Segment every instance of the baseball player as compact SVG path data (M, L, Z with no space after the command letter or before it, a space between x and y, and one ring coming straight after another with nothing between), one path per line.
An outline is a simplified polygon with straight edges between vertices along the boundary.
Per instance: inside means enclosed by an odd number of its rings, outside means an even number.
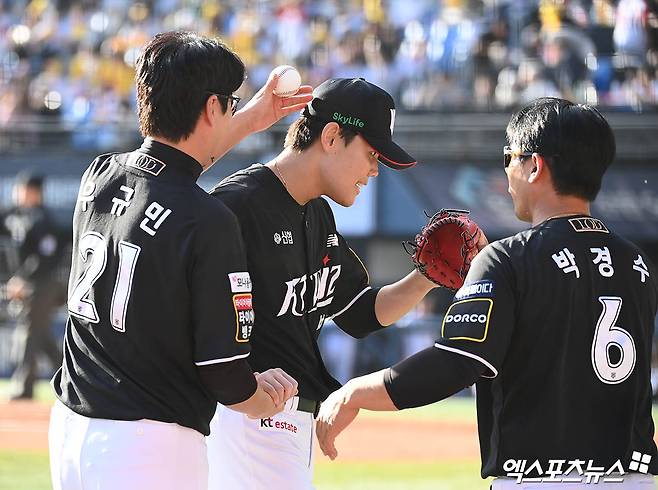
M326 370L316 342L324 323L330 318L349 335L359 338L395 322L421 300L435 285L416 271L394 284L379 288L371 288L365 267L337 230L331 209L323 195L344 206L351 206L361 190L377 174L379 161L396 170L414 166L415 160L391 140L396 106L389 94L362 78L328 80L315 89L313 100L289 129L283 151L266 165L256 164L225 179L211 193L235 212L241 226L254 293L254 307L257 319L252 337L251 365L258 371L279 365L299 382L299 393L282 413L272 417L253 420L219 405L208 440L211 490L228 489L312 489L314 417L322 400L340 385Z
M658 301L657 270L639 248L612 232L603 221L590 216L590 205L599 191L603 174L614 159L615 147L613 133L602 115L591 106L573 104L558 98L538 99L515 114L506 129L510 146L504 149L505 167L516 216L532 224L532 228L487 246L474 260L465 283L446 312L437 344L388 369L352 380L323 403L318 422L318 438L324 454L336 458L335 437L354 419L359 409L394 410L430 404L477 382L477 407L483 478L494 476L493 489L525 489L550 481L549 488L585 489L596 483L602 488L633 489L655 488L652 475L658 473L658 465L651 409L650 362L653 327ZM586 477L599 471L599 478ZM535 481L520 483L525 478Z
M205 438L218 400L237 411L254 417L272 416L296 391L296 381L278 368L254 376L248 363L250 334L253 323L252 290L238 224L232 212L196 185L199 175L251 130L266 128L285 114L299 110L310 98L308 86L298 96L284 100L271 94L277 79L272 78L243 111L236 112L237 98L232 95L245 78L243 61L220 42L188 33L171 32L158 35L146 45L137 65L137 91L140 128L146 139L137 151L100 155L83 174L74 216L73 260L68 293L69 316L64 345L64 363L52 381L58 400L52 412L49 439L53 489L171 489L207 489L207 460Z
M62 234L50 212L43 202L43 176L28 171L17 175L13 194L15 206L5 212L0 212L0 235L8 233L17 252L18 260L5 287L7 298L21 305L15 332L13 349L17 359L16 368L12 376L12 386L11 399L31 399L37 374L37 363L39 354L44 353L54 370L61 364L62 358L60 349L51 331L52 320L62 295L61 286L54 276L64 250Z

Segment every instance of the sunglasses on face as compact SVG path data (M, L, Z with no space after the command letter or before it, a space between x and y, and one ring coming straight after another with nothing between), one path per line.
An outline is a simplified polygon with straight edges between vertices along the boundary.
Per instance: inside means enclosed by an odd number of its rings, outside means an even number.
M215 96L219 98L222 98L231 102L231 107L232 115L235 115L239 103L241 99L241 98L233 95L229 95L211 92L207 92L208 95Z
M518 158L524 158L532 156L533 152L520 152L512 150L510 146L505 146L503 150L504 159L503 164L504 162L504 168L507 169L513 159Z

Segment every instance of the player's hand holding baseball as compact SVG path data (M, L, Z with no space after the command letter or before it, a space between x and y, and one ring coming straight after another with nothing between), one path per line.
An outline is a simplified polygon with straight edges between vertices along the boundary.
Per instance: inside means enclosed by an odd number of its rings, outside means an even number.
M277 84L278 77L273 71L269 77L266 83L250 100L246 105L235 114L234 121L240 125L246 125L250 133L265 130L282 118L292 113L302 110L312 99L312 95L313 87L306 85L301 85L296 94L285 97L279 96L274 94L274 90Z

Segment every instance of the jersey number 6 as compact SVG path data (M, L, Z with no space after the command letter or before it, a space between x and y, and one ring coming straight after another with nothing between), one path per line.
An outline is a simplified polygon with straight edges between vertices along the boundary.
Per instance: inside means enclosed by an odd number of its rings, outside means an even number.
M84 262L89 261L89 265L74 285L68 299L68 310L72 315L85 319L92 323L98 323L100 318L95 304L90 295L93 286L105 270L107 259L107 240L100 234L96 232L87 232L79 241L78 250ZM125 320L128 302L130 296L135 268L141 248L138 246L125 241L119 241L119 266L110 308L110 322L114 329L121 332L125 332Z
M615 325L622 307L622 297L617 297L602 296L597 299L604 306L597 324L591 351L591 357L594 370L597 376L605 384L618 384L626 380L633 371L636 360L636 350L633 338L627 331ZM610 351L614 345L620 354L618 360L612 361Z

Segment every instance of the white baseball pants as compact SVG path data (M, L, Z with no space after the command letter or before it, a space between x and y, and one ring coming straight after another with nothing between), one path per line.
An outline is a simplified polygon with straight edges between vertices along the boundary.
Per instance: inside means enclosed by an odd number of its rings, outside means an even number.
M295 410L294 397L286 405L286 409L270 419L251 419L240 413L219 405L211 424L211 435L207 438L209 470L209 481L208 490L313 490L313 442L315 429L313 414Z
M207 490L207 454L204 435L194 430L171 423L165 423L151 420L123 421L90 418L79 415L57 401L52 409L49 430L49 443L51 474L53 490L143 490L147 489L170 490Z

